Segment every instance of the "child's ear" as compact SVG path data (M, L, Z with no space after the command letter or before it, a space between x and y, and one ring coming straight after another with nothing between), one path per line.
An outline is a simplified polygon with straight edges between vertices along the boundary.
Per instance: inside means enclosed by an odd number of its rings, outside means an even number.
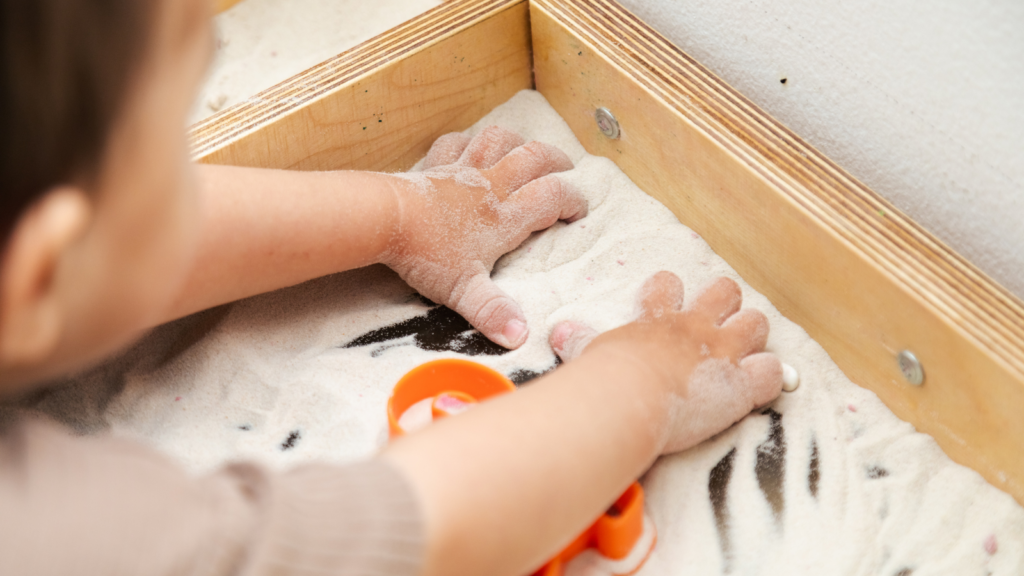
M21 367L36 364L45 360L59 343L65 320L63 303L55 288L54 277L62 257L87 228L92 213L90 200L84 191L76 187L62 186L51 190L25 211L16 223L6 244L0 264L0 367Z

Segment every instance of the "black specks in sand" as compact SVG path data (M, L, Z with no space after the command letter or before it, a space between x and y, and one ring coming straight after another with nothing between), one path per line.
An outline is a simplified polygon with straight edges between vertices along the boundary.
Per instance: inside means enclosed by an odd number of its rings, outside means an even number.
M384 354L388 350L394 348L401 347L409 344L410 343L396 342L385 344L380 346L371 351L371 357L376 358Z
M281 450L284 451L289 450L295 447L298 442L301 438L301 432L298 430L294 430L289 433L286 439L282 442L281 446Z
M352 348L384 343L413 335L413 344L423 350L443 352L448 351L472 356L481 355L500 355L509 352L505 348L492 342L473 328L464 318L445 306L439 306L427 299L419 297L423 303L431 307L425 314L388 326L365 333L342 347ZM373 350L370 355L377 357L387 349L401 344L391 343Z
M889 471L886 469L879 466L873 466L866 469L866 474L869 479L878 479L883 478L889 476Z
M242 431L249 431L252 429L251 425L247 424L242 424L244 425L239 425L237 428Z
M913 572L913 569L906 567L900 570L893 575L894 576L911 576Z
M788 78L783 77L785 78L781 78L780 81L781 84L784 85L787 83L788 79Z
M727 499L728 486L731 479L737 449L733 448L713 467L709 475L708 489L722 548L725 566L724 573L729 571L729 561L731 554L731 542L729 537Z
M556 355L554 364L550 367L540 372L527 369L519 369L507 375L507 376L516 386L520 386L557 368L562 363L560 358Z
M545 372L538 372L527 369L520 369L514 371L506 376L517 386L519 386L528 382L541 376Z
M784 508L784 496L783 489L785 473L784 467L785 463L786 446L782 424L782 415L771 408L762 413L770 417L769 437L757 447L755 471L759 486L777 519Z
M354 348L378 344L370 352L371 357L379 357L390 349L404 346L413 345L423 350L442 352L453 352L469 356L486 355L496 356L506 354L509 350L492 342L468 323L464 318L445 306L440 306L417 294L418 299L429 308L426 313L401 322L370 331L345 344L342 348ZM561 362L557 355L551 367L539 372L531 369L517 369L506 376L518 386L524 384L556 368ZM412 340L402 340L411 336Z
M812 439L810 461L808 475L808 487L811 494L814 498L817 498L820 475L820 458L819 451L816 439Z

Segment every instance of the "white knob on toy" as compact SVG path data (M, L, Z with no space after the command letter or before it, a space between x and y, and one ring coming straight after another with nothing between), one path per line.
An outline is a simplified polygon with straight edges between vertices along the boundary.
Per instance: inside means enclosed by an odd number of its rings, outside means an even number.
M799 387L800 379L799 374L795 368L788 364L782 362L783 376L783 391L788 392L793 392Z

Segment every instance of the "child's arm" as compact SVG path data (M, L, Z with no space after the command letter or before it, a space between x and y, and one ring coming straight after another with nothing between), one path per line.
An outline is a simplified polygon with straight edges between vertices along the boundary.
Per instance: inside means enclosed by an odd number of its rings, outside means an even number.
M536 142L526 144L514 133L490 127L472 141L458 133L438 139L427 158L427 172L399 175L362 172L304 172L198 165L202 215L197 256L178 300L163 320L332 273L376 263L387 263L424 296L453 308L491 339L508 347L516 347L526 340L525 318L517 304L490 281L489 273L497 258L516 247L532 233L562 219L576 219L586 214L586 203L578 194L549 174L573 168L568 158L554 147Z
M781 365L774 355L762 353L768 334L767 320L760 312L740 309L741 297L737 284L722 278L682 308L682 282L674 275L662 272L647 282L643 288L641 320L595 338L595 332L579 324L563 323L552 332L552 345L564 360L583 355L539 381L392 443L383 456L403 471L417 493L426 518L427 546L424 575L525 575L551 557L599 516L660 454L686 449L726 428L752 410L773 400L781 391Z
M736 311L741 301L735 284L722 280L680 312L681 284L674 276L663 274L648 282L641 320L598 337L584 327L567 323L556 327L550 340L567 365L523 390L494 399L395 442L381 458L344 467L310 464L276 475L249 464L232 464L200 479L188 474L155 452L125 440L102 435L76 438L40 422L20 422L5 413L0 431L0 542L0 574L126 574L153 576L173 573L236 574L353 574L522 576L548 559L606 508L660 453L686 448L722 429L778 394L781 382L780 364L772 355L755 353L764 345L768 327L762 314Z

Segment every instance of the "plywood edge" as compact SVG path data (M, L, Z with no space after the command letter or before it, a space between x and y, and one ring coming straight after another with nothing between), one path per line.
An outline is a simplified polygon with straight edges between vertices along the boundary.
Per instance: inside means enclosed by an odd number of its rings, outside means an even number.
M446 131L461 130L519 90L532 87L528 14L526 0L462 0L443 4L406 23L264 91L193 126L189 135L193 159L200 162L299 169L397 169L406 167L425 152L429 142Z
M589 152L611 158L646 191L670 208L788 317L804 327L855 382L874 391L900 417L932 436L953 460L978 470L987 480L1024 503L1024 367L1024 304L948 247L612 0L534 0L531 4L536 85L569 124ZM895 353L909 348L922 360L927 378L920 388L907 384L897 366ZM610 108L622 123L622 139L608 140L594 123L594 109L603 106Z

